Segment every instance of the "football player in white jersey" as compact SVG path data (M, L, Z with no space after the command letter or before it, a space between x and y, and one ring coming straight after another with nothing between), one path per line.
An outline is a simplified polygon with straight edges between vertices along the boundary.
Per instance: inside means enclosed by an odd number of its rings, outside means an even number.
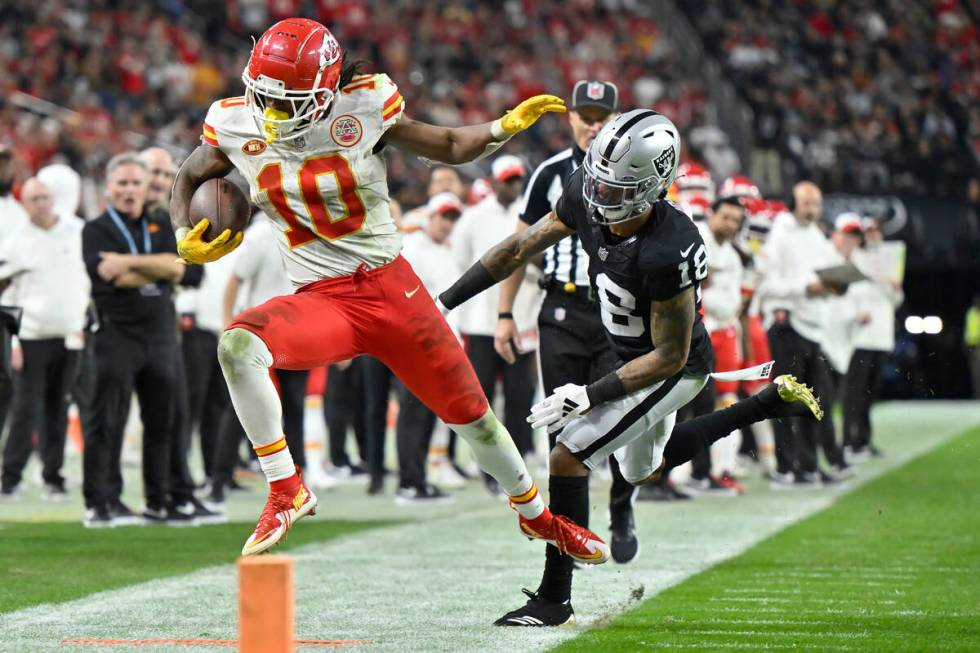
M509 434L492 413L467 357L432 298L399 252L402 242L390 213L383 148L390 144L429 159L455 164L478 159L498 149L512 135L529 127L545 112L566 110L561 99L547 95L529 98L495 122L456 128L437 127L412 120L404 114L404 101L395 84L385 74L361 75L346 60L338 43L322 24L297 17L276 23L256 42L243 75L246 95L213 103L204 124L203 143L188 157L175 182L171 211L181 257L190 264L215 260L236 247L243 236L226 231L208 243L202 239L207 220L191 226L187 210L194 191L205 180L226 175L236 167L249 182L251 199L271 217L278 230L278 244L296 292L245 311L230 324L219 342L218 354L234 406L271 485L268 501L242 554L258 554L277 544L295 520L313 513L318 501L298 474L282 433L280 404L267 368L306 369L368 353L384 362L419 399L469 442L481 466L498 481L519 513L519 526L526 535L548 540L576 559L595 564L609 559L608 547L593 533L547 510Z

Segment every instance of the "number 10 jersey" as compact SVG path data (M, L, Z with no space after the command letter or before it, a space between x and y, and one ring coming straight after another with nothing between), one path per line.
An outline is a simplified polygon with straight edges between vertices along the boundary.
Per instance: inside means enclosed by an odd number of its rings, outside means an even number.
M330 113L304 137L293 141L266 143L243 96L213 102L205 120L202 142L222 150L248 182L252 202L260 206L277 228L279 245L289 279L296 288L326 278L352 274L363 264L372 269L391 262L401 249L401 239L390 213L385 159L381 151L383 134L403 116L404 102L395 84L385 74L357 76L335 95Z
M651 302L667 300L694 286L696 305L690 350L684 373L698 376L711 373L713 365L713 355L709 338L702 321L700 282L706 278L708 265L706 248L700 233L690 218L667 201L656 201L651 217L638 232L624 239L615 236L592 219L582 196L583 170L580 166L568 179L555 209L556 216L570 228L575 229L589 258L589 277L599 304L603 325L617 355L624 363L656 349L651 337L650 318Z

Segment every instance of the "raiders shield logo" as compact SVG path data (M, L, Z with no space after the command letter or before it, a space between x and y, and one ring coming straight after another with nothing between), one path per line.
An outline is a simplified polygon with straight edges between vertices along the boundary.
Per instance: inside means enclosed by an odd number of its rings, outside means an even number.
M604 247L600 247L597 252L598 256L601 261L605 261L607 259L608 255L608 250Z
M586 89L586 94L589 99L595 100L599 100L603 98L605 93L605 85L599 82L589 82Z
M673 168L675 163L675 153L673 145L671 145L652 161L659 176L663 178L667 176Z
M258 139L251 139L242 146L242 152L248 155L254 156L262 153L266 149L267 145L265 141Z
M350 147L356 144L361 140L363 133L363 129L359 120L355 117L349 114L345 114L335 119L331 125L330 131L332 139L339 145L345 147Z

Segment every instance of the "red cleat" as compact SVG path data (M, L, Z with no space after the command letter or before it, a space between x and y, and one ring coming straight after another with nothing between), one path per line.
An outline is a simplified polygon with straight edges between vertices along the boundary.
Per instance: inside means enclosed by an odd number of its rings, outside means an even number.
M533 520L528 520L523 515L519 516L519 526L522 532L530 538L541 539L553 545L560 551L585 564L600 564L607 561L611 554L608 545L591 531L578 525L566 517L560 515L556 516L548 512ZM538 524L541 520L545 524Z
M274 547L280 540L284 539L292 523L308 515L314 515L318 500L302 480L299 489L291 493L271 491L257 525L241 551L243 556L260 554Z

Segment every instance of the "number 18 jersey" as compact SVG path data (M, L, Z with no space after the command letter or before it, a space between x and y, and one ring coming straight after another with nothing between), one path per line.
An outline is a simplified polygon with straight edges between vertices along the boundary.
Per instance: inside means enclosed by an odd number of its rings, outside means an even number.
M617 355L624 363L656 349L651 334L650 316L651 302L667 300L694 286L696 307L689 353L684 373L704 376L712 371L713 357L710 340L702 321L700 282L706 278L708 265L706 248L700 233L690 218L667 201L656 201L651 217L638 232L624 239L615 236L592 219L582 196L583 170L580 166L568 179L555 209L556 216L570 228L575 229L589 257L589 277L598 301L603 325Z
M205 119L202 142L222 150L248 182L252 202L260 206L277 228L279 246L290 281L297 287L325 278L351 274L364 263L371 269L391 262L399 253L402 241L390 213L385 159L381 151L380 137L403 116L404 102L395 84L385 74L357 76L336 94L330 114L301 139L267 144L243 96L213 102Z

